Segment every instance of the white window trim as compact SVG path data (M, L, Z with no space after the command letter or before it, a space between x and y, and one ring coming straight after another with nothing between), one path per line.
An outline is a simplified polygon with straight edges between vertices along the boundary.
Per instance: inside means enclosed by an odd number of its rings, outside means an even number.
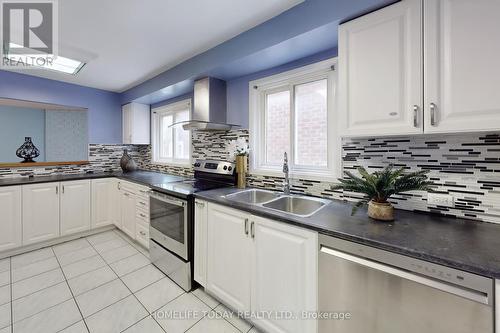
M186 166L191 166L192 162L192 138L190 132L189 141L189 159L178 159L174 158L168 159L159 159L159 145L160 133L158 127L159 124L158 119L160 115L173 112L185 110L186 108L189 109L189 119L191 119L192 111L192 103L191 98L172 103L162 106L151 109L151 133L152 139L152 163L159 165ZM175 144L174 147L175 150Z
M263 106L265 102L265 95L262 91L326 78L328 79L328 97L327 101L328 115L328 124L327 128L328 138L327 142L328 148L327 169L323 168L315 170L309 167L305 168L294 166L290 169L290 177L333 182L341 176L342 164L342 156L341 139L338 129L337 91L337 58L332 58L327 60L249 82L249 140L251 152L250 173L257 175L283 177L282 167L268 166L264 164L265 158L265 132ZM289 154L293 154L293 148ZM292 140L294 135L292 130Z

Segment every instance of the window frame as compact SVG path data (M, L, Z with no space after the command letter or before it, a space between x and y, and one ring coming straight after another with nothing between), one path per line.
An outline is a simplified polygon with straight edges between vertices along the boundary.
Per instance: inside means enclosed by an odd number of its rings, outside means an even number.
M184 166L191 166L192 162L192 138L191 131L188 131L189 135L188 145L189 145L188 159L183 159L175 158L176 145L175 140L175 131L172 131L172 158L160 158L160 134L161 127L160 120L163 115L172 114L174 118L173 122L176 123L175 114L187 109L189 114L188 120L191 120L192 116L192 102L190 98L151 109L151 116L152 156L151 156L153 164Z
M251 174L283 177L282 165L277 166L266 164L265 129L267 94L282 91L290 91L290 142L289 161L290 177L297 178L304 178L313 180L334 181L341 176L342 159L341 152L341 139L338 131L337 88L337 57L309 65L249 82L249 140L251 152L250 169ZM295 164L295 144L296 140L295 133L295 86L327 78L327 167L304 166Z

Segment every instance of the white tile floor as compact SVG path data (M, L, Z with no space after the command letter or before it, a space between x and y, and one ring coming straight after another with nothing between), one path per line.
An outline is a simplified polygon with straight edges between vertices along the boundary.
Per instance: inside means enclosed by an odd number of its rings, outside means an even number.
M250 324L242 320L217 301L199 289L187 294L155 267L151 264L146 250L128 239L124 234L116 230L112 230L39 250L0 260L0 333L42 333L57 332L74 333L89 332L93 333L120 332L174 333L189 332L219 333L258 332Z

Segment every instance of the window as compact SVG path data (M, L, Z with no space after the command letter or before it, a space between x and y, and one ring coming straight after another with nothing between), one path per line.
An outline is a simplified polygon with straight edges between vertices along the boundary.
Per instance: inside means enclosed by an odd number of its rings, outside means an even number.
M336 64L336 60L332 59L269 77L250 82L250 139L252 155L251 173L267 175L282 175L283 154L287 152L289 159L290 173L297 177L307 177L311 179L332 180L337 177L340 169L340 141L335 128L334 91L336 80L335 71L331 68Z
M191 165L191 132L183 129L181 125L170 127L172 124L190 120L191 108L191 100L189 99L152 109L152 135L153 139L152 152L152 158L154 163L164 163L184 165Z

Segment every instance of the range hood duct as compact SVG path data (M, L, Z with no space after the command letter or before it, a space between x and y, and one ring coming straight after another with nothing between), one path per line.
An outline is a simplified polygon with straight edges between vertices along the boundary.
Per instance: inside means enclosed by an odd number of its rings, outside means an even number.
M222 80L210 77L207 77L194 82L194 106L192 112L192 120L174 123L172 126L182 125L185 130L214 131L228 131L235 127L240 127L239 125L229 124L226 123L226 112L227 108L226 95L226 82Z

